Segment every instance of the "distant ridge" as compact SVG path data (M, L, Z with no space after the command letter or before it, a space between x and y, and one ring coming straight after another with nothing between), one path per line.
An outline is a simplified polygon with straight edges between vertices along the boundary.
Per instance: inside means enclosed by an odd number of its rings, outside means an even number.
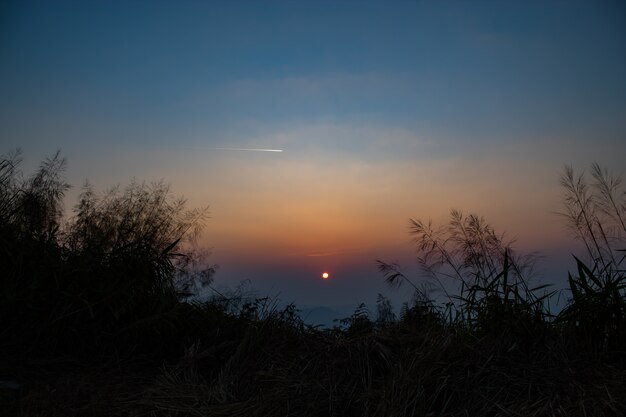
M306 324L317 326L330 327L338 324L335 320L341 319L350 315L352 310L350 307L337 307L336 309L324 306L311 306L307 307L303 307L300 312L300 316Z

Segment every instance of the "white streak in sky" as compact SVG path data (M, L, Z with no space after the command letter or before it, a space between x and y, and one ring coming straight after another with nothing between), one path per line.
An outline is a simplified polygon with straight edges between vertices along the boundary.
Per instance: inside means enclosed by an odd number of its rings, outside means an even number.
M281 153L284 151L281 149L263 149L243 148L210 148L213 150L235 151L239 151L258 152L276 152Z

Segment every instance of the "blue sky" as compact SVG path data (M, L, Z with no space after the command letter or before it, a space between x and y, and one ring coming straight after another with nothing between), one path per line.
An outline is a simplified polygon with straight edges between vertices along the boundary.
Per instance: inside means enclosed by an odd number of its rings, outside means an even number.
M566 252L566 239L551 213L559 206L558 173L564 162L583 168L596 161L620 172L626 152L626 7L623 2L530 1L414 2L47 2L13 1L0 4L0 142L4 152L20 146L30 167L59 148L68 156L70 182L77 187L87 178L101 189L132 179L166 179L194 205L211 204L212 217L205 238L221 268L218 278L227 283L250 277L262 289L280 292L284 297L307 303L355 301L384 290L372 264L373 258L388 256L410 263L411 249L405 227L408 217L444 219L450 206L482 213L529 248ZM325 266L275 255L291 253L351 254L326 259L344 272L331 297L306 277ZM284 148L280 155L256 155L214 151L216 147ZM285 230L297 230L298 239L287 236Z

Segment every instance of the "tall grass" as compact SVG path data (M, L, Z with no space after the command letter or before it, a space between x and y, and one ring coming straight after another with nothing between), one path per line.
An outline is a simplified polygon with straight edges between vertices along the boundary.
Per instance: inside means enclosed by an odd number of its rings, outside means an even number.
M621 179L594 163L591 167L592 182L588 181L584 172L576 176L571 166L566 166L560 180L563 191L563 216L576 237L583 242L587 252L587 262L575 257L577 275L569 274L568 280L572 296L571 300L560 316L559 321L568 325L575 333L579 346L596 353L606 353L626 357L626 271L624 260L626 256L626 192L623 188Z
M623 359L626 355L626 272L623 265L626 254L626 193L622 187L622 180L596 164L591 166L592 182L587 181L584 173L576 175L570 166L566 166L560 180L563 191L563 217L576 238L582 241L587 252L587 262L574 255L576 272L568 274L570 299L565 308L556 315L549 310L550 300L556 294L545 285L531 285L536 254L517 255L503 234L499 234L482 218L476 215L466 216L458 210L452 210L449 222L439 227L434 227L431 222L410 219L410 231L416 245L418 263L424 276L436 282L445 294L447 303L443 307L430 305L449 326L460 326L475 335L515 335L518 339L543 340L539 336L550 332L561 335L581 353ZM397 265L379 261L379 267L389 285L408 284L421 294L414 282L400 272Z
M163 337L177 332L180 310L179 300L192 286L210 282L214 268L201 261L201 252L194 250L193 241L206 217L206 209L186 210L184 200L174 197L164 183L151 184L132 182L122 190L115 188L101 196L86 185L70 219L63 219L63 197L69 186L64 178L65 160L59 153L44 161L33 175L25 178L21 172L19 152L0 159L0 257L2 300L0 304L0 326L6 338L26 348L51 352L98 351L116 339L115 348L133 352L139 345L152 346L157 352L168 347Z
M476 334L518 332L521 337L537 331L537 326L542 326L551 315L544 301L552 294L545 291L546 285L530 286L536 255L517 256L513 250L511 241L506 241L504 235L500 235L481 217L474 215L465 216L461 211L452 209L449 222L439 227L434 227L431 222L410 219L410 231L417 248L417 260L423 274L437 282L445 294L447 303L439 315L451 325L461 326ZM386 276L387 283L394 285L411 281L397 270L395 266L379 261L379 268Z
M206 209L190 210L163 183L147 184L137 182L99 194L86 185L70 219L62 219L62 200L68 186L63 177L64 161L58 153L44 162L32 177L21 176L19 154L10 154L0 164L0 414L35 416L365 416L625 416L626 370L618 351L623 348L624 287L619 248L619 241L602 220L611 206L624 210L613 178L599 193L612 190L610 205L590 204L588 191L583 206L588 214L572 211L576 220L586 216L595 236L607 236L588 244L595 257L586 263L577 259L577 272L570 277L572 301L555 320L545 303L551 294L543 286L531 286L533 256L522 256L482 218L453 211L449 223L439 228L415 219L410 223L423 273L442 283L450 298L442 305L392 263L378 263L389 285L409 284L415 296L396 316L388 299L379 296L374 316L363 304L331 330L305 326L294 304L280 309L276 300L252 295L243 286L230 292L216 292L204 302L190 300L192 291L211 282L215 269L194 246L194 238L206 217ZM580 238L590 239L589 229Z

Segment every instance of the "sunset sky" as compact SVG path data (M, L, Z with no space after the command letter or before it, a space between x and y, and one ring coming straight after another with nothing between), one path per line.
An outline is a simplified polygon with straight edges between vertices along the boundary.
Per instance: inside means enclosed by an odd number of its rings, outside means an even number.
M167 181L175 193L188 198L190 208L210 204L210 217L201 244L212 249L211 261L220 265L215 284L230 287L247 278L260 293L304 305L353 305L374 300L378 291L400 300L406 293L386 288L374 262L379 258L398 262L415 271L408 226L409 217L445 222L452 207L482 215L498 230L517 238L518 251L538 251L547 257L541 263L547 282L565 282L574 245L561 219L554 212L560 209L559 173L566 162L581 171L595 161L623 175L626 152L626 7L623 1L309 2L22 1L0 2L0 154L21 147L27 172L59 148L68 159L69 208L86 179L101 191L131 179ZM235 151L222 148L280 149L284 152ZM320 278L325 270L332 276L327 281Z

